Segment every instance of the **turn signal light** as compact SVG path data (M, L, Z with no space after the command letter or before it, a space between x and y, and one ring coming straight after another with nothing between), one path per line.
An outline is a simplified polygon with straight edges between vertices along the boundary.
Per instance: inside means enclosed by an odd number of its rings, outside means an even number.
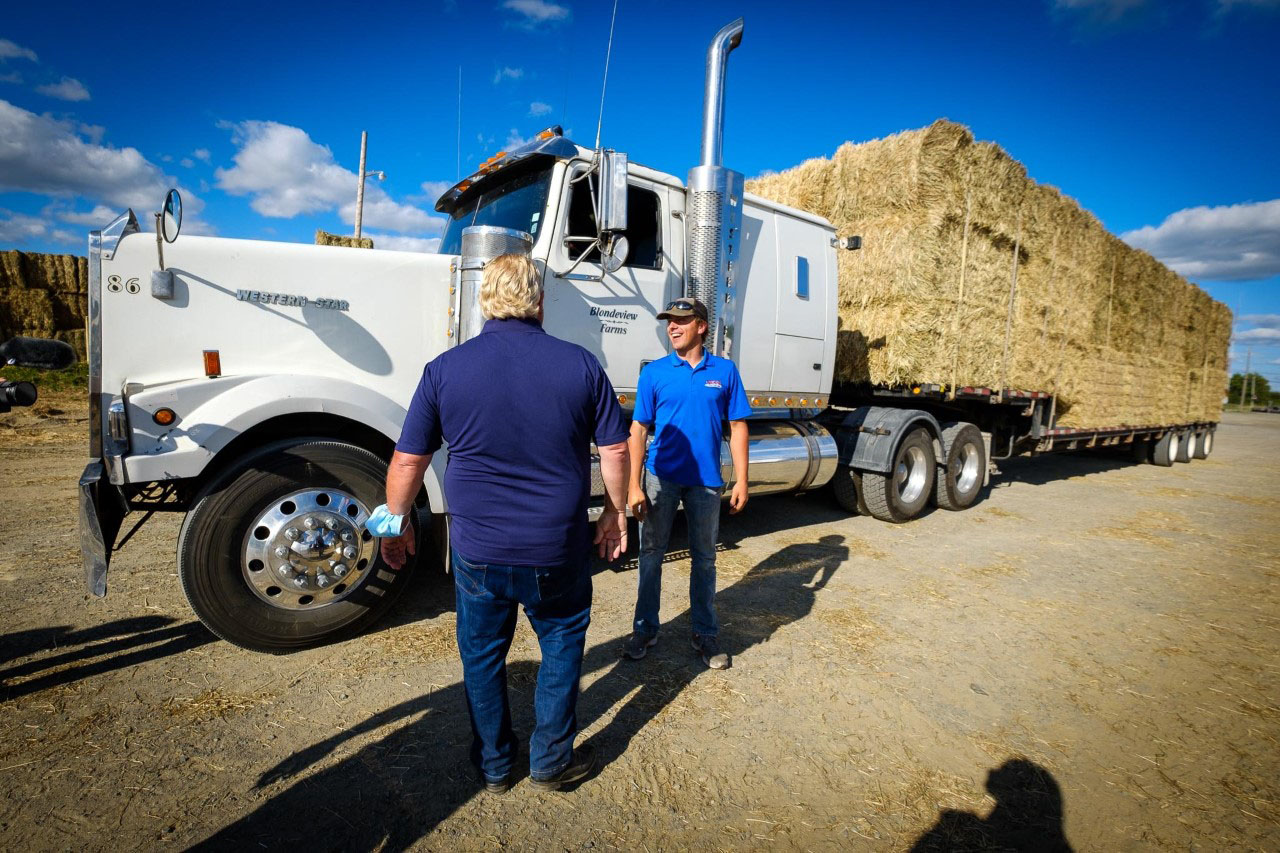
M222 372L220 362L220 355L218 350L203 350L203 357L205 375L209 378L216 378L220 376Z
M176 421L176 414L172 409L166 408L159 408L153 414L153 421L157 424L163 426L168 426L172 424Z

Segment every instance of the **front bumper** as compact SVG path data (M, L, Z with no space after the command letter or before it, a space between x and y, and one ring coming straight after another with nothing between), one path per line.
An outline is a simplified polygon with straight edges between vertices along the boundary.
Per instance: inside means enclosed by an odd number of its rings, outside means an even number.
M79 481L79 528L86 583L89 592L96 597L104 597L106 593L106 579L113 546L123 520L128 511L128 505L120 489L107 480L103 463L94 460L87 465Z

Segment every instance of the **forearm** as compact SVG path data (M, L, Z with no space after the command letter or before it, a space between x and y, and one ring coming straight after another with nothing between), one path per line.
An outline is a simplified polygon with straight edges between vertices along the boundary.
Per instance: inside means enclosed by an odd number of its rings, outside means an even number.
M393 515L405 515L411 510L414 499L423 485L423 478L432 458L432 454L416 455L395 451L389 466L386 484L387 509Z
M629 450L627 440L613 445L599 447L600 468L605 490L606 507L623 511L627 504L627 480L629 465Z
M736 482L748 483L749 445L749 431L745 421L730 421L730 449Z
M630 486L639 487L643 474L649 430L645 424L633 420L630 437L628 443L630 459Z

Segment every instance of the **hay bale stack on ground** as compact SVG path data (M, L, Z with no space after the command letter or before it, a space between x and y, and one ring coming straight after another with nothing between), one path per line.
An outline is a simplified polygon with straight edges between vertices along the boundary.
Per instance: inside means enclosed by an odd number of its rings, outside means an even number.
M339 235L317 229L315 235L315 245L350 247L370 249L374 248L373 238L367 237L359 237Z
M1226 350L1231 328L1231 312L1147 254L1125 245L1072 199L1029 178L1024 167L992 142L976 142L967 128L943 119L926 128L856 145L847 142L829 159L813 159L785 172L747 181L748 192L827 217L842 235L862 235L863 249L839 254L839 334L836 375L839 382L894 386L917 383L1049 391L1057 394L1060 425L1082 427L1165 424L1218 419L1227 378Z
M70 255L41 254L10 250L0 252L0 341L19 335L60 339L69 342L82 360L86 357L86 325L88 282L87 258Z

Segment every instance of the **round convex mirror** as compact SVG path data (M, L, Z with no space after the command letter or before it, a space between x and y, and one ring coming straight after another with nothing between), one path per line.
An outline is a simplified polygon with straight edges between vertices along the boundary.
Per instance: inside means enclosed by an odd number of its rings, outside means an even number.
M166 197L161 220L162 234L165 241L171 243L175 241L180 231L182 220L182 203L180 195L176 189L171 189Z
M629 252L629 241L624 235L616 235L612 240L603 254L602 262L605 270L610 273L615 272L622 267L626 260Z

